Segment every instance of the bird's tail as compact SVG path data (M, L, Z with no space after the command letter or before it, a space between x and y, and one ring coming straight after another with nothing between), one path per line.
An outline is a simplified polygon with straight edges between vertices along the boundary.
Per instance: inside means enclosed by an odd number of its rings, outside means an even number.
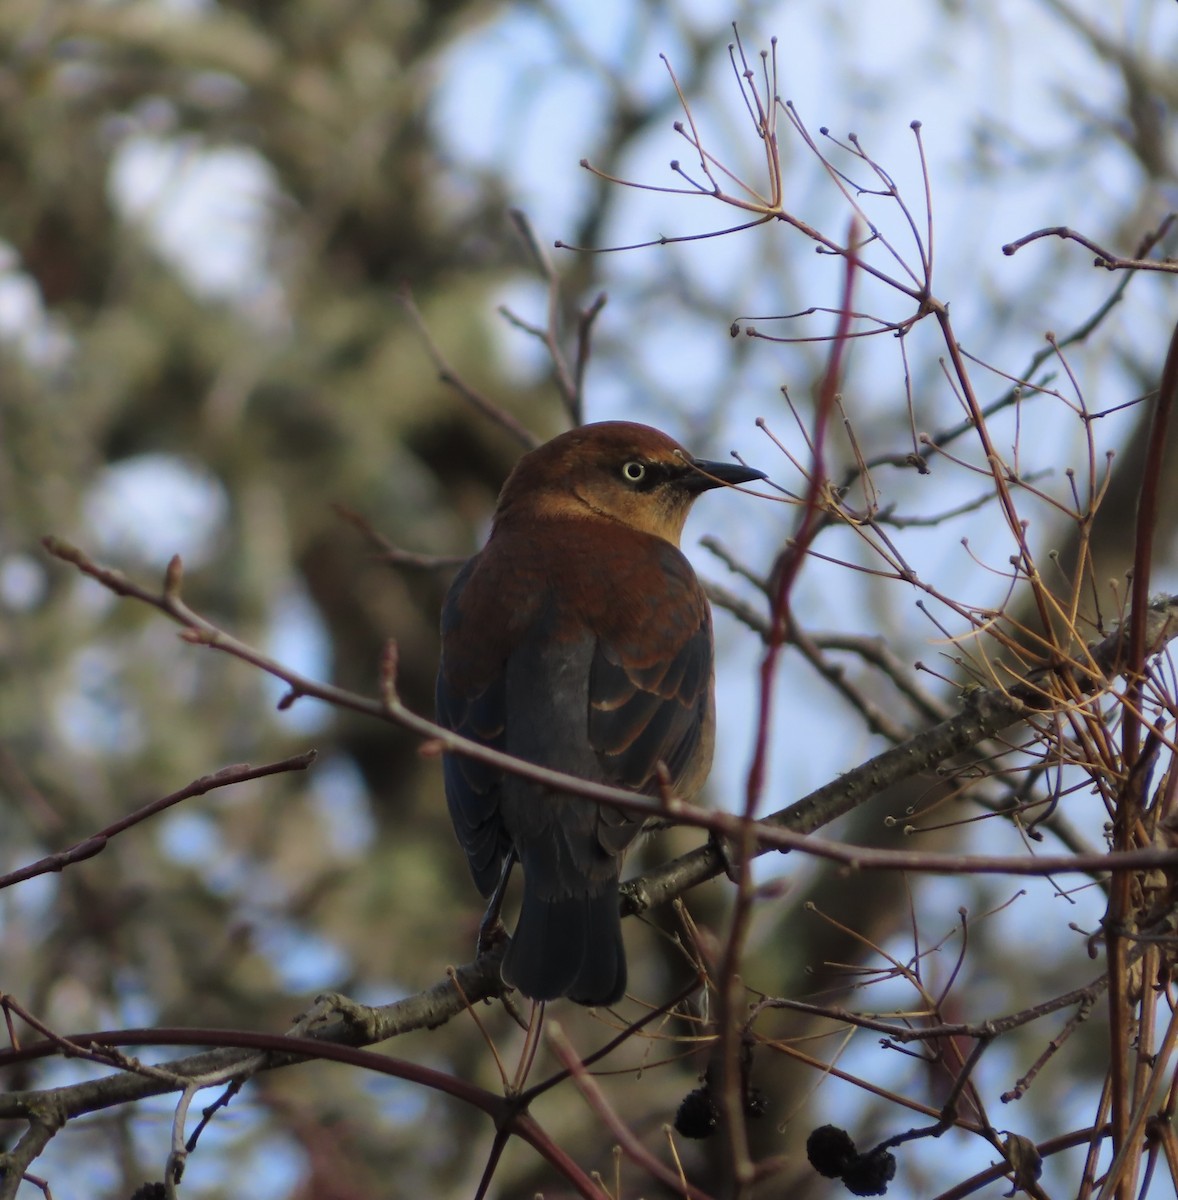
M610 1005L620 1000L625 993L627 973L618 904L617 879L603 882L591 893L547 899L527 884L526 872L521 913L502 966L503 979L533 1000L550 1000L565 996L585 1006Z

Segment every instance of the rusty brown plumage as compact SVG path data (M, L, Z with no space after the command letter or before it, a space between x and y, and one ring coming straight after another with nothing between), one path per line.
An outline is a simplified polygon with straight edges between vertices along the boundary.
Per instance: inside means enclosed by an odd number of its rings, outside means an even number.
M740 464L699 462L664 433L631 422L604 422L571 430L524 456L503 486L487 546L461 569L448 594L442 616L443 649L437 688L438 722L459 733L544 767L647 794L657 791L659 763L665 764L677 793L689 797L703 785L712 759L714 716L711 617L706 597L678 542L690 505L705 489L764 477ZM617 893L621 857L641 826L620 811L562 794L456 754L445 756L445 788L451 816L480 892L492 897L514 858L521 862L524 880L521 914L503 965L504 980L537 1001L567 996L582 1004L610 1004L621 998L627 981Z

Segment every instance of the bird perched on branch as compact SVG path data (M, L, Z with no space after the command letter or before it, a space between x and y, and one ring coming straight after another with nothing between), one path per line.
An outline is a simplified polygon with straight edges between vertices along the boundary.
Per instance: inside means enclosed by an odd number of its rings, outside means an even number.
M488 544L463 566L447 594L442 617L442 656L437 685L438 722L456 733L539 766L648 795L658 793L661 763L675 792L688 798L701 788L711 765L714 729L713 652L710 610L702 586L677 545L692 502L707 489L765 478L763 473L738 464L696 460L670 437L648 426L627 422L604 422L573 429L523 456L501 490ZM567 996L584 1005L614 1004L626 991L626 967L619 912L618 883L621 855L641 829L641 819L452 752L443 766L450 815L479 890L492 899L484 929L498 918L498 905L513 862L520 861L523 874L522 910L502 967L504 981L535 1001Z

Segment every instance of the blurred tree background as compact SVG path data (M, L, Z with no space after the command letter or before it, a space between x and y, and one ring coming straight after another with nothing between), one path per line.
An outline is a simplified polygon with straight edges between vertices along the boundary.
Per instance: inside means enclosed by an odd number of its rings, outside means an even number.
M728 158L756 164L728 63L733 19L754 51L781 35L782 88L812 126L853 127L918 207L922 186L907 121L920 116L930 151L941 287L970 346L1017 377L1051 328L1062 336L1093 313L1118 283L1077 246L1042 242L1004 260L998 247L1040 226L1068 224L1127 256L1178 202L1174 4L1006 0L979 13L929 0L880 7L824 0L801 14L768 4L605 3L590 17L575 2L5 0L0 23L0 871L25 864L216 768L318 748L317 766L193 800L115 840L97 858L0 894L0 987L59 1032L136 1025L201 1025L281 1031L316 992L334 988L374 1004L419 990L472 956L480 905L447 823L437 763L389 726L304 700L278 712L279 687L239 662L184 643L156 612L126 604L44 556L38 539L56 533L148 584L180 553L188 603L221 626L308 674L374 695L382 644L398 641L403 699L429 714L445 570L390 568L332 506L358 511L397 546L435 556L471 553L520 445L444 382L402 300L407 286L449 368L543 438L565 426L543 346L496 315L499 304L544 326L547 290L507 211L524 209L546 243L607 246L735 224L695 204L613 186L577 167L583 157L609 174L675 184L665 161L690 156L670 128L680 114L661 51ZM732 318L836 304L839 273L773 225L740 238L600 256L555 251L569 353L577 308L606 290L588 377L586 416L646 419L713 457L732 447L797 492L797 475L752 422L760 414L804 456L779 389L805 410L827 348L728 338ZM317 1063L255 1079L205 1136L183 1184L190 1197L471 1196L493 1133L480 1114L411 1086ZM846 881L789 858L793 892L754 939L747 975L773 994L835 998L848 977L823 966L869 956L803 908L808 899L881 941L906 935L908 902L895 876ZM85 1118L60 1134L35 1169L65 1195L121 1197L162 1172L173 1104L155 1101ZM885 744L795 656L780 698L770 794L779 808ZM1154 387L1175 309L1172 277L1141 277L1070 361L1094 409L1110 409ZM820 628L884 636L901 660L936 655L907 595L815 569L800 583L796 614ZM718 613L723 711L713 799L738 805L751 739L756 634ZM846 387L865 455L902 452L910 418L894 338L857 347ZM791 1156L783 1195L834 1195L798 1149L829 1104L813 1075L761 1061L773 1102L759 1149ZM688 530L700 569L755 604L764 598L696 546L705 526L756 573L765 574L793 518L746 498L724 497ZM704 1064L671 1046L637 1045L609 1093L634 1128L654 1141ZM1105 423L1121 454L1095 574L1102 581L1125 573L1139 407ZM465 1019L397 1041L391 1052L498 1086L480 1030ZM1011 954L1006 931L973 945L968 970L996 1012L1017 1001L1028 956L1067 987L1074 977L1035 947ZM549 1094L541 1121L589 1167L612 1177L611 1140L572 1090ZM660 1004L681 974L660 912L628 929L636 995ZM943 429L961 416L929 344L908 347L920 429ZM794 206L841 233L824 170L794 141L783 164ZM566 1193L528 1149L512 1145L496 1179L500 1196ZM949 930L958 903L984 908L1015 893L1010 883L934 897L931 935ZM959 530L934 530L919 553L972 587ZM1075 1054L1044 1098L1098 1086L1106 1064ZM913 1164L906 1194L931 1194L963 1172L932 1157ZM688 898L698 923L718 922L728 893L716 882ZM9 1071L11 1089L67 1081L85 1068ZM582 1050L605 1041L613 1027L561 1011ZM1158 587L1175 584L1174 502L1166 511ZM682 832L642 848L647 864L699 839ZM1035 434L1065 462L1073 446L1045 418ZM938 1081L916 1072L903 1086L937 1104ZM895 472L887 499L907 503L916 473ZM490 1009L483 1018L512 1047L515 1027ZM1001 1066L1015 1080L1044 1044ZM968 536L984 555L991 511ZM880 836L878 810L853 836Z

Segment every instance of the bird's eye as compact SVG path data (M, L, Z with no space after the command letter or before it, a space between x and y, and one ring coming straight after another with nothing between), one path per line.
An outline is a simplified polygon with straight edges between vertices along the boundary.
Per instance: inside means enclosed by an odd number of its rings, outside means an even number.
M631 461L624 463L622 470L622 474L624 479L628 482L633 483L637 483L642 481L646 475L647 469L645 464L639 461Z

